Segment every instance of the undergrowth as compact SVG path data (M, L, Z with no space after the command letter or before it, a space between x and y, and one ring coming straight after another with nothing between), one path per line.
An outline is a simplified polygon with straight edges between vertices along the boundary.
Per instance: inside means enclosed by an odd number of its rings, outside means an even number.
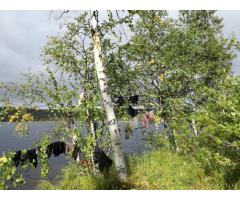
M192 159L187 158L163 149L159 150L153 151L138 155L131 156L127 158L128 179L128 183L121 183L117 178L114 167L107 173L102 174L98 172L93 173L90 169L84 168L75 163L70 165L63 170L62 179L56 186L47 181L42 181L40 185L40 189L51 189L74 190L100 190L123 189L164 190L187 189L185 190L200 189L224 189L222 177L218 175L212 177L205 174L203 169L200 164Z
M178 190L185 189L183 190L202 189L222 189L223 187L221 181L214 179L217 177L210 177L205 175L204 171L199 164L192 159L185 158L179 155L166 150L162 150L154 151L150 152L140 155L133 156L128 159L129 180L131 184L136 189L147 189L170 190Z
M63 190L113 190L124 189L123 185L118 180L114 170L111 169L108 173L103 173L97 172L93 173L92 169L86 168L85 168L75 163L72 163L64 169L63 168L62 174L62 178L60 182L56 185L51 184L50 182L45 180L41 181L39 185L40 189L50 190L54 190L58 189Z

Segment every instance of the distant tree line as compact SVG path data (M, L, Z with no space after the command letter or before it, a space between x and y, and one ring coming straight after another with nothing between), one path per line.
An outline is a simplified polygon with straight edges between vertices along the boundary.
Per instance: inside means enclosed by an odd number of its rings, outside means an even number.
M47 109L40 109L26 108L26 113L30 114L33 118L33 121L44 121L53 120L53 114ZM4 117L3 115L3 117L1 121L4 122L9 122L9 121L11 117L11 116L15 114L17 109L15 107L11 107ZM0 112L5 108L0 107Z

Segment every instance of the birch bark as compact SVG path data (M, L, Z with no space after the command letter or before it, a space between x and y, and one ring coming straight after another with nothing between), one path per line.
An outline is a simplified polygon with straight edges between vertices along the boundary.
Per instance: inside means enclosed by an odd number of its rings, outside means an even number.
M95 68L96 70L102 98L107 117L111 141L111 145L113 150L114 160L118 176L121 181L125 181L127 180L127 176L124 158L121 145L120 139L120 135L113 107L113 104L110 96L108 92L108 88L106 76L102 60L101 47L101 43L99 33L97 30L97 21L93 13L93 17L91 23L91 31L93 46L95 64Z

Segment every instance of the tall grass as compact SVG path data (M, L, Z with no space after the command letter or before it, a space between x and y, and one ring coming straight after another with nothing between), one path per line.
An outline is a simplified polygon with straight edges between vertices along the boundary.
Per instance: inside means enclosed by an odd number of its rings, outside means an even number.
M223 189L223 186L219 180L215 180L216 177L210 177L205 175L204 171L201 167L200 164L191 159L185 158L179 155L163 149L160 150L149 152L142 155L137 155L129 158L128 162L129 180L131 184L136 189L144 189L173 190L186 189L184 190L201 189Z
M62 179L57 186L43 180L40 186L41 189L52 189L75 190L94 190L127 189L152 189L163 190L185 189L189 190L194 189L224 189L221 176L216 176L212 177L208 176L204 173L204 170L199 163L191 159L172 153L168 150L160 149L160 150L148 152L144 154L127 157L127 161L128 175L129 179L128 183L122 183L118 180L113 166L109 173L102 174L98 173L93 174L93 172L89 169L84 168L76 164L72 164L63 170Z
M40 189L44 189L51 190L55 189L66 190L104 190L123 189L122 184L118 180L114 170L111 170L107 173L102 174L98 172L93 173L93 171L87 168L85 168L75 163L76 164L71 164L63 170L62 174L62 179L59 183L58 185L52 185L50 182L46 181L41 181L40 185Z

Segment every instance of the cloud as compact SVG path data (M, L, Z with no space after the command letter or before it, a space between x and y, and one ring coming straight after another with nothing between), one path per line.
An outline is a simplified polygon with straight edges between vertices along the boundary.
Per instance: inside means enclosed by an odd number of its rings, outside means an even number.
M0 45L0 79L4 81L14 80L20 77L19 74L26 71L28 68L32 68L32 70L36 71L44 69L42 68L40 56L42 47L46 43L48 35L53 35L57 34L59 22L53 19L49 19L50 11L0 11Z
M238 40L239 42L240 40L240 11L235 11L231 10L233 11L217 11L217 14L221 17L223 18L224 28L223 26L223 31L226 36L230 36L234 34ZM240 75L240 53L236 51L237 57L233 62L233 66L232 69L233 73Z
M50 11L0 11L0 73L0 80L6 81L10 81L18 79L21 77L20 74L27 71L28 67L35 71L43 70L42 62L40 56L42 47L47 41L47 36L52 35L57 35L61 21L56 21L54 17L50 17ZM224 28L223 30L226 35L230 35L233 31L240 41L240 11L217 11L218 15L224 18ZM234 73L240 74L240 70L239 66L240 60L240 55L234 62L233 69ZM177 11L170 11L170 15L176 18L177 16ZM73 11L72 16L77 14L77 11Z

